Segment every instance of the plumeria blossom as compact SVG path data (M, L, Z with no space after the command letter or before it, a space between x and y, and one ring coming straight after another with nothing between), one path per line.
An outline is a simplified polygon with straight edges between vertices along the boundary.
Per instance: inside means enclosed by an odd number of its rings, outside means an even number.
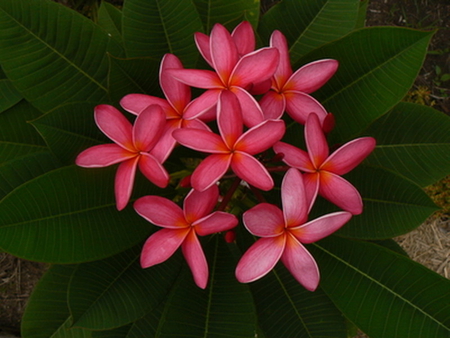
M305 65L293 73L289 57L287 41L283 34L278 31L274 31L271 37L270 46L276 48L280 54L280 59L278 67L272 79L272 90L266 93L263 97L260 102L265 118L272 119L280 118L285 110L296 121L304 125L307 117L312 111L317 114L321 123L326 118L327 113L324 107L315 99L309 95L324 85L334 74L338 67L338 61L330 59L325 59L312 62Z
M250 233L261 238L254 243L242 256L236 268L236 278L243 283L251 282L261 278L271 271L280 259L296 280L308 290L313 291L318 287L320 276L318 266L312 256L303 245L317 241L333 233L349 221L352 216L349 212L344 211L331 213L311 221L307 222L308 207L302 175L297 169L291 168L286 173L281 186L282 211L273 204L263 203L259 204L244 213L243 218L244 225Z
M173 137L181 144L192 149L212 154L203 160L193 173L191 179L192 188L202 191L216 183L226 172L230 167L237 176L253 186L266 191L272 189L274 184L266 168L252 156L268 149L281 139L285 131L285 126L283 120L266 120L243 133L243 125L240 105L235 95L229 91L223 91L219 97L217 108L217 120L220 136L210 131L190 129L178 129L173 132Z
M238 49L232 37L223 25L217 24L213 27L209 40L209 54L206 45L206 37L199 39L197 36L197 45L201 46L200 50L215 71L190 69L173 69L167 70L168 74L173 76L180 81L188 85L199 88L207 89L196 102L195 107L192 111L197 111L197 114L186 114L186 118L196 118L216 104L220 93L225 90L233 92L238 98L244 114L243 119L246 126L252 127L260 123L264 120L261 108L252 95L247 92L247 87L252 87L254 83L261 82L271 77L277 68L280 54L276 48L263 48L240 57Z
M211 213L217 203L219 195L218 186L214 185L208 189L202 192L191 190L185 199L183 209L170 200L159 196L145 196L140 198L133 204L137 213L150 222L157 226L164 228L151 235L144 244L140 261L143 269L166 261L181 246L183 254L192 272L196 284L201 288L205 289L208 279L208 265L197 235L203 236L232 229L239 223L235 215L220 211Z
M363 207L361 196L355 187L345 179L339 176L349 172L364 160L372 151L375 147L376 143L375 139L371 137L364 137L353 140L342 146L329 156L329 148L318 118L316 114L310 114L307 119L305 127L305 136L307 152L284 142L279 142L273 146L275 152L284 154L283 161L290 166L299 169L304 172L304 176L308 205L313 206L317 193L344 210L348 211L355 215L362 213Z
M76 164L82 167L104 167L120 163L115 178L115 193L117 209L122 210L127 204L130 198L135 177L136 168L139 167L140 171L153 183L162 188L167 186L169 179L169 175L160 162L151 152L161 136L166 119L162 109L156 105L152 105L143 110L132 125L120 111L109 105L100 105L95 108L94 116L96 123L100 130L115 143L94 146L85 150L79 154L76 160Z
M198 119L194 119L188 120L184 118L185 113L189 111L192 106L190 87L176 80L165 71L168 69L184 69L181 62L174 54L166 54L161 61L159 76L160 85L167 100L158 97L141 94L130 94L123 97L120 103L124 109L138 116L144 109L153 104L159 105L164 111L167 120L161 137L152 154L161 162L164 162L170 154L176 143L172 136L172 131L181 128L193 128L209 130L206 124L202 121Z

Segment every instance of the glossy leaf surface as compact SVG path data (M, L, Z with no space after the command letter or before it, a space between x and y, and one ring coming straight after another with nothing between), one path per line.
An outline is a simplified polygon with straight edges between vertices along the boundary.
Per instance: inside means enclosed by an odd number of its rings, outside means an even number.
M104 100L106 96L107 52L117 56L122 55L122 48L101 29L91 21L74 11L62 5L49 1L40 1L26 0L18 2L13 0L3 0L0 5L0 62L5 73L20 93L39 110L46 111L66 102L90 100ZM84 38L72 38L80 35Z
M317 259L322 273L321 286L327 294L345 316L359 327L372 338L391 338L406 337L439 338L450 337L450 281L402 255L398 254L374 244L331 237L314 245L313 255Z

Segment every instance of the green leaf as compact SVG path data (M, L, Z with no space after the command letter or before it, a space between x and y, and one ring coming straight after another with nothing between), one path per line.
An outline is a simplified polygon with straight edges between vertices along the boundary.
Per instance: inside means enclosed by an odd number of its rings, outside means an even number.
M233 29L240 23L245 20L250 22L254 28L258 24L260 9L260 1L248 0L194 0L194 3L200 15L206 32L209 33L214 25L217 23L221 23L231 31Z
M92 333L92 337L95 338L125 338L127 335L130 329L132 324L130 324L125 326L111 330L103 331L93 331ZM145 335L142 336L145 337Z
M322 276L321 285L326 293L346 317L372 338L393 338L406 337L439 338L450 337L450 281L401 255L374 244L330 237L313 245L313 254L318 262Z
M144 240L150 233L152 226L137 214L130 206L120 212L116 210L114 195L114 168L84 169L73 166L68 166L51 171L25 183L6 196L0 203L0 247L16 256L31 260L55 263L76 263L105 258L118 253ZM144 192L163 196L171 193L170 189L160 190L143 180L135 184L135 193L142 196Z
M342 37L350 32L354 29L358 14L360 0L292 0L290 1L282 1L275 5L263 16L258 30L265 42L269 40L270 36L274 30L279 30L286 36L290 49L290 55L292 63L296 62L303 56L315 49L325 44Z
M172 53L178 56L187 68L194 65L197 59L198 54L193 37L194 33L202 30L202 24L198 13L194 5L191 1L168 0L128 0L124 3L123 12L122 31L127 57L151 57L159 60L166 53Z
M411 180L422 187L432 184L450 173L450 117L440 112L426 106L402 102L395 106L393 110L373 123L364 133L377 139L377 146L372 155L367 159L367 163L391 170Z
M142 244L131 249L104 260L79 265L72 278L69 289L68 300L73 320L73 327L82 327L95 330L102 330L115 328L133 322L140 318L146 313L154 309L163 301L178 275L180 270L181 256L177 255L164 263L147 269L141 267L139 261Z
M105 1L102 1L98 13L98 25L104 29L107 33L109 35L113 38L119 43L122 44L122 12L116 7Z
M159 85L159 76L160 60L152 58L143 58L123 59L117 58L110 56L110 69L108 79L108 84L110 99L114 102L119 102L122 97L128 94L135 93L139 93L162 97L163 95Z
M251 289L254 297L260 326L267 338L290 337L288 338L303 337L313 338L318 337L323 338L327 337L332 338L346 338L346 325L341 314L323 291L320 288L313 292L308 291L302 287L281 264L274 271L260 280L250 284Z
M238 282L234 276L235 262L221 236L215 236L208 245L206 256L210 259L209 263L210 269L210 280L206 291L195 286L189 269L186 264L183 272L166 301L161 307L134 324L126 338L150 337L206 337L211 338L218 337L243 338L254 337L256 329L256 319L251 295L247 286Z
M71 276L77 265L64 265L66 266L55 265L50 268L41 279L30 297L21 322L21 336L24 338L87 338L91 337L90 331L78 328L69 330L71 322L70 314L67 304L67 289Z
M18 103L22 98L21 94L17 91L13 85L10 80L1 78L3 79L0 79L0 113L4 111Z
M365 27L366 22L366 18L368 9L369 0L360 0L358 14L357 20L356 22L355 29L357 29Z
M49 171L57 168L61 165L50 151L36 147L27 147L18 151L17 147L13 158L7 161L2 161L0 164L0 201L9 193L24 183ZM0 154L4 151L6 147L0 143Z
M338 232L339 235L355 238L368 239L384 239L394 237L409 232L417 227L429 217L432 213L438 209L428 196L419 187L408 180L380 168L376 168L365 166L360 166L345 176L358 190L363 198L364 208L363 213L354 217L343 227Z
M42 115L42 113L27 102L23 100L0 114L0 142L8 142L20 144L43 146L45 143L39 134L28 121L32 120Z
M106 95L106 79L108 67L106 53L121 56L122 48L102 29L80 14L66 7L51 1L39 0L2 0L0 6L0 62L5 73L17 89L29 102L42 111L46 111L67 102L80 101L96 101L103 100Z
M53 153L65 164L74 164L77 155L88 147L102 143L112 143L99 129L94 121L94 111L95 103L84 102L82 103L72 103L61 106L51 111L39 118L32 121L32 125L37 129Z
M314 94L327 110L336 116L336 128L330 135L332 143L341 143L356 135L366 128L375 120L387 112L403 98L415 79L420 69L425 56L428 43L434 32L422 32L404 28L394 27L374 27L359 30L349 34L341 39L326 45L309 54L298 63L296 67L312 61L324 58L332 58L338 60L340 64L338 71L323 88Z

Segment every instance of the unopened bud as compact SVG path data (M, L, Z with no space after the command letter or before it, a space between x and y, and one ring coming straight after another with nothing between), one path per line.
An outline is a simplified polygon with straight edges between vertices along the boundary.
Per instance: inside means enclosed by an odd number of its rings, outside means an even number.
M179 185L183 188L191 188L191 175L189 175L181 179Z
M323 121L322 128L323 132L326 134L327 134L333 130L335 126L335 118L333 114L332 113L328 113Z
M225 233L224 238L227 243L233 243L235 241L236 237L236 232L234 230L230 230Z

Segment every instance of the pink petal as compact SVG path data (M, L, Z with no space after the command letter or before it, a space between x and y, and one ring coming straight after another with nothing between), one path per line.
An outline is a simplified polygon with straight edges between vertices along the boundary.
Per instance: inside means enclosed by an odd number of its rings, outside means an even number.
M214 66L212 62L210 48L210 38L209 36L205 34L200 32L196 32L194 35L194 39L197 47L200 53L207 63L213 68L214 68Z
M160 106L155 105L151 105L144 109L139 115L136 119L133 128L133 141L135 149L141 151L147 152L151 150L156 144L160 139L165 125L166 119L165 115Z
M115 180L115 188L116 206L119 211L125 208L129 201L132 192L135 176L137 164L139 160L139 155L134 158L121 163L118 168L116 173Z
M275 48L263 48L244 56L240 59L232 73L229 81L230 85L237 86L244 88L250 84L263 81L272 77L278 66L279 58L279 51Z
M194 223L196 233L202 236L225 231L229 230L235 227L239 222L235 215L220 211L217 211L209 215Z
M193 188L200 191L204 191L220 180L229 168L232 156L228 154L213 154L204 159L200 164L194 171L191 178L191 183Z
M183 69L183 66L181 62L175 55L171 54L165 54L161 62L160 72L159 76L160 84L165 96L175 110L181 114L191 99L191 94L190 87L182 83L175 79L171 76L166 73L166 69Z
M251 52L254 51L256 43L253 29L251 25L248 21L244 21L237 25L231 34L232 38L236 45L239 55L242 56Z
M301 124L305 124L308 117L311 113L315 113L318 117L321 124L327 115L327 112L323 106L319 102L309 95L298 91L285 91L284 95L286 102L286 110L291 117L296 121Z
M309 205L308 212L311 210L315 201L319 191L320 181L320 174L317 172L313 173L304 173L303 175L303 179L305 187L305 191L306 201L307 205Z
M252 234L259 237L274 237L282 235L285 229L285 222L282 211L276 206L271 204L265 203L261 203L246 211L243 215L243 222L247 230Z
M197 286L205 290L208 280L208 265L203 251L200 243L195 233L195 231L191 230L185 239L182 245L182 251L185 258L190 268Z
M184 200L184 209L183 207L185 218L188 223L192 223L204 217L210 213L218 202L219 192L218 186L214 185L207 189L201 192L193 189L191 190Z
M231 90L237 97L239 101L241 109L242 114L242 118L245 125L250 128L264 121L264 116L261 108L255 98L242 88L238 87L232 87Z
M248 283L259 279L269 273L273 269L283 253L285 246L286 237L284 234L276 237L262 238L255 242L243 255L237 265L235 274L238 281L242 283Z
M322 239L330 235L342 227L346 223L352 218L352 214L348 212L343 211L329 214L316 219L299 226L288 229L301 243L312 243Z
M274 151L278 154L284 154L283 161L291 167L294 167L306 172L315 172L315 168L310 159L308 153L290 144L283 142L276 142L273 147Z
M348 211L354 215L362 214L363 206L361 197L357 189L351 184L343 178L330 172L322 171L320 173L320 179L319 194L337 206L344 210Z
M184 129L173 130L172 136L181 144L189 148L199 151L209 153L228 153L229 149L224 142L220 136L212 132L198 129L184 128Z
M211 89L223 88L223 83L215 72L207 70L187 69L166 69L167 76L172 76L176 79L189 86L198 88Z
M215 24L211 32L210 39L211 58L214 66L214 68L222 81L223 84L228 84L229 79L232 72L235 66L238 61L238 54L235 43L232 39L230 34L224 26L220 24Z
M259 102L264 115L264 119L279 119L283 115L286 106L286 102L283 94L278 93L273 91L268 91L262 98Z
M272 178L265 167L258 161L250 155L244 152L237 151L232 155L231 167L235 174L240 178L245 181L249 184L261 190L268 191L272 189L274 185Z
M285 222L287 227L303 224L307 219L309 205L306 196L302 175L296 168L291 168L286 173L283 179L281 189L281 195Z
M192 120L182 120L182 128L200 129L202 130L211 131L211 130L206 123L199 119L194 119Z
M117 144L131 152L135 152L134 146L132 142L132 127L131 123L127 120L119 110L112 106L103 104L95 107L94 116L97 125L102 132Z
M280 31L276 30L271 34L270 45L272 47L276 47L280 55L279 64L276 71L274 75L274 79L276 84L276 89L281 90L285 84L292 74L292 70L289 55L288 49L288 45L285 37Z
M376 143L375 139L371 137L366 137L353 140L347 143L338 149L330 156L326 160L321 167L322 170L330 171L334 173L339 175L343 175L349 172L359 164L372 152L375 147Z
M228 149L232 149L237 139L241 136L243 129L243 124L242 119L241 108L237 98L232 92L225 90L220 94L219 99L217 106L217 121L219 130L222 137Z
M283 88L283 90L291 90L300 91L306 93L311 93L315 91L324 85L334 74L338 68L338 61L330 59L324 59L309 63L305 65L299 69L292 75Z
M280 120L266 120L260 124L250 129L238 139L235 146L235 150L245 152L251 155L257 154L266 150L273 146L276 143L284 136L285 130L285 126L284 121Z
M159 196L145 196L135 200L134 207L135 211L146 220L158 226L171 229L189 228L189 224L185 220L183 212L179 206L172 201Z
M253 83L246 88L248 92L252 94L253 95L262 95L266 93L271 89L272 85L272 79L269 78L264 81L259 81L255 83Z
M144 245L141 253L140 262L142 268L147 268L165 261L173 255L173 254L184 241L189 231L189 227L185 229L163 229L156 232L148 238Z
M169 176L167 172L160 162L152 155L148 153L142 153L140 157L139 164L139 170L143 173L145 177L158 187L163 188L167 187L169 180Z
M146 108L151 105L155 104L160 106L165 112L172 110L172 108L167 100L156 97L143 94L128 94L121 99L120 104L123 109L133 114L138 115Z
M328 145L320 123L319 119L316 114L309 114L305 127L305 138L309 156L316 169L319 168L326 159L328 157L329 151Z
M320 279L319 269L314 259L304 246L300 243L289 233L286 240L286 246L281 259L283 263L297 281L310 291L314 291L318 286Z
M104 167L130 159L138 155L134 152L130 152L126 150L120 146L116 144L104 144L91 147L85 150L78 155L75 162L78 166L85 167L93 168L98 167Z
M218 101L219 95L222 91L222 89L211 89L206 91L201 95L197 98L190 102L188 106L187 106L183 115L183 118L186 119L203 118L203 115L208 112L211 108L215 107ZM214 117L215 119L215 114Z
M162 133L156 145L152 149L150 153L161 163L163 164L172 151L177 141L173 138L172 133L175 130L180 129L183 122L183 119L172 119L170 120L166 120Z

